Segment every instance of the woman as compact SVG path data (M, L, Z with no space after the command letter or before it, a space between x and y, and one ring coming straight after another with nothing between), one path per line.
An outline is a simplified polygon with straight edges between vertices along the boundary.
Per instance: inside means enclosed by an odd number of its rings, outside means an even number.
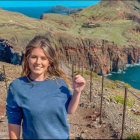
M32 40L30 41L26 48L25 55L24 54L22 77L16 79L10 84L7 99L6 111L7 115L10 139L20 139L20 129L22 123L22 133L23 139L69 139L69 125L67 121L67 113L70 114L74 113L76 111L79 101L81 92L85 85L85 81L82 76L78 75L73 78L73 86L74 92L72 94L68 87L69 85L68 81L64 72L60 69L58 64L56 55L54 50L50 44L48 39L43 36L37 36Z

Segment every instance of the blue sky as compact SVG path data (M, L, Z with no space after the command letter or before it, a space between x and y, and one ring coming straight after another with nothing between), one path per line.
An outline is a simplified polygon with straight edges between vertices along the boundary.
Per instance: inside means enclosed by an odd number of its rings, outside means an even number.
M9 0L2 1L0 0L0 5L1 9L3 7L41 7L45 6L43 7L50 6L60 5L69 6L79 6L83 7L82 6L86 7L92 5L93 5L99 2L101 0L92 0L94 1L90 0L89 2L89 0L85 1L87 0L83 1L77 0L70 1L64 0L66 1L62 0L57 1L51 0L47 1L49 0L39 1L38 0L32 1L26 1L28 0L22 1L12 1L14 0L8 1Z

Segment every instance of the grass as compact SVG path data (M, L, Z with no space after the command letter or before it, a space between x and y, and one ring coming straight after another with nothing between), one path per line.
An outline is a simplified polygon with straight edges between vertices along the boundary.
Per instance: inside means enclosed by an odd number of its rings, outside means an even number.
M120 96L115 96L114 99L117 103L121 103L123 106L124 102L124 97ZM127 102L126 105L132 108L133 106L133 105L127 98Z
M132 86L130 84L122 82L118 80L115 80L114 84L115 82L116 86L118 84L124 87L128 88L132 88Z
M109 84L105 83L104 86L111 89L116 89L116 84L112 82L113 83L107 83Z
M53 20L57 20L62 21L66 23L70 23L74 22L74 19L70 16L58 14L54 14L50 13L52 14L49 13L48 14L44 14L44 18L43 21L45 18L49 18Z
M91 71L87 70L83 70L83 75L90 75L91 73ZM76 70L75 72L74 70L74 76L78 74L82 74L82 70L78 71L80 70ZM99 78L98 74L94 72L92 72L92 76L95 78Z
M140 132L135 132L130 135L126 137L128 138L125 139L130 140L139 140L140 138Z
M92 72L92 76L95 78L99 78L98 74L94 72ZM85 69L84 74L89 75L91 74L91 71L87 70L86 71Z
M35 34L42 33L40 34L44 33L48 31L62 31L66 33L65 35L61 36L65 41L66 46L67 45L76 46L76 44L83 44L79 41L82 39L77 40L72 36L79 36L79 38L83 38L96 39L96 38L100 40L104 39L105 40L112 41L118 45L134 45L139 46L140 42L140 35L137 33L129 31L129 29L130 29L138 24L129 20L115 19L117 20L89 20L89 18L97 17L101 17L107 19L107 18L111 19L116 17L117 16L116 11L112 7L104 6L105 3L101 2L103 3L98 4L95 6L91 6L77 13L68 15L52 14L46 14L45 16L49 18L50 19L44 20L40 20L32 18L13 12L9 12L1 10L0 21L1 28L0 29L0 36L4 37L7 39L11 39L14 35L19 41L23 38L28 38L29 41ZM84 28L82 27L83 23L88 22L91 22L102 25L100 27L92 28ZM58 21L62 21L64 24L62 24L56 23L55 20L58 22ZM67 23L70 25L68 27L64 25ZM24 43L24 41L23 41L17 45ZM59 41L57 40L58 44L59 46ZM59 39L59 34L57 34ZM11 19L12 16L12 21ZM20 34L23 33L25 34ZM54 40L56 39L51 39ZM56 40L55 43L56 45Z

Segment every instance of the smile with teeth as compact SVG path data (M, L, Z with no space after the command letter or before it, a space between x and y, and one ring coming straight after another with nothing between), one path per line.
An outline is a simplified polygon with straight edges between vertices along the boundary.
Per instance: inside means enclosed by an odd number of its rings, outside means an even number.
M39 66L34 66L35 71L36 70L39 70L43 68Z

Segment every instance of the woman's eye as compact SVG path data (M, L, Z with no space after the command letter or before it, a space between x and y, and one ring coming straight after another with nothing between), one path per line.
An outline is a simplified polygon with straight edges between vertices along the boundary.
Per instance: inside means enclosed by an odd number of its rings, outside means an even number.
M36 58L36 56L31 56L31 58Z
M47 60L47 58L45 57L40 58L43 60Z

